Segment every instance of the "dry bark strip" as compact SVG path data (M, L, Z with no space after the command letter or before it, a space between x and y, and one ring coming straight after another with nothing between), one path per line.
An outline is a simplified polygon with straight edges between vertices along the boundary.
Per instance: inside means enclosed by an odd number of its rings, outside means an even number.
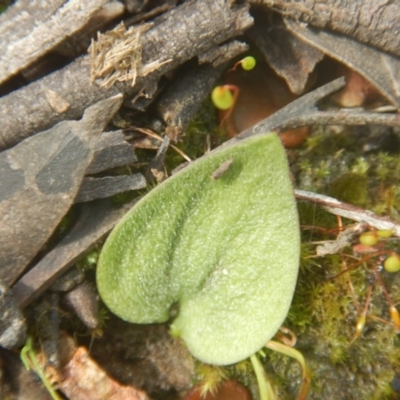
M99 240L103 238L115 225L118 221L133 205L135 201L127 204L119 208L115 208L109 199L105 199L83 204L79 221L60 243L52 250L37 264L28 272L13 286L12 291L16 301L20 307L24 307L36 299L58 278L62 275L78 260L87 252L91 250Z
M12 284L47 240L73 203L79 189L86 170L92 159L96 140L122 103L122 96L119 95L95 104L86 110L81 121L64 121L49 130L40 133L9 150L0 153L0 214L2 218L0 226L0 277L7 286ZM31 218L27 217L27 212L31 215Z
M34 0L18 0L3 13L0 16L0 36L1 40L0 53L0 57L3 57L8 47L11 43L16 42L28 36L32 32L36 25L50 16L56 13L59 8L65 3L65 0L50 0L46 1Z
M86 171L86 175L89 175L108 170L114 168L132 164L137 161L133 146L124 140L124 133L120 130L118 131L103 132L97 141L94 151L93 159Z
M109 176L98 178L87 177L83 179L81 188L80 188L79 192L74 201L75 203L88 202L97 199L110 197L116 194L133 190L138 190L146 187L147 183L143 175L139 173L140 174L117 176Z
M309 44L299 38L286 28L280 16L276 14L259 9L255 13L255 21L253 26L245 33L259 49L268 63L278 75L285 79L291 91L299 95L303 93L307 83L310 74L314 69L315 65L323 58L324 53L319 50L311 43Z
M188 60L210 49L231 38L239 35L253 23L248 11L248 5L236 5L227 0L198 0L189 1L154 20L154 27L143 33L141 38L142 48L142 66L145 67L156 61L163 63L160 68L143 77L138 78L133 88L128 84L119 84L109 89L101 88L95 84L90 84L90 62L88 56L81 57L69 66L0 99L0 117L2 121L2 130L0 134L0 150L10 147L36 132L47 128L62 120L79 118L87 107L96 102L119 93L133 94L139 92L155 82L162 75ZM61 108L56 107L60 102L65 105ZM55 101L48 98L51 92Z
M260 3L264 4L270 8L279 12L285 16L310 25L317 28L331 30L356 39L363 43L368 44L400 57L400 28L400 2L388 0L326 0L322 1L314 0L254 0L255 3Z
M334 33L304 26L293 21L287 20L285 25L302 39L331 57L345 64L363 76L370 82L396 107L400 107L400 59L377 49L368 46L348 37Z
M58 9L43 16L43 18L34 18L34 25L28 33L23 27L23 34L18 38L14 36L10 42L10 37L2 47L0 59L0 84L7 80L12 75L14 75L29 65L65 39L72 35L84 26L90 19L108 0L90 0L83 2L79 0L71 0L65 3ZM15 25L11 27L18 32L20 25ZM3 18L8 17L5 14Z

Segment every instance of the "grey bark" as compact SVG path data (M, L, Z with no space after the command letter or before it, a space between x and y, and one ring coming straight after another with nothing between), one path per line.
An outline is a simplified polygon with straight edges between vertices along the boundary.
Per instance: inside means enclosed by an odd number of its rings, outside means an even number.
M0 56L2 57L11 43L18 41L28 36L29 34L35 27L41 21L56 13L59 8L65 3L65 0L51 0L47 1L37 0L19 0L7 9L8 10L0 15L0 35L1 41Z
M136 162L137 160L133 146L124 140L124 134L120 131L113 131L109 132L103 132L96 142L92 161L86 171L86 175L89 175L108 170L114 168L132 164Z
M101 88L97 85L90 83L90 64L88 56L82 57L70 65L20 90L0 99L0 117L2 121L2 130L0 134L0 150L11 146L38 131L43 130L62 120L79 118L87 107L98 101L119 93L137 93L162 75L195 56L208 50L231 38L239 35L252 24L252 19L248 13L247 5L237 6L226 0L200 0L187 2L155 20L153 28L142 34L142 64L146 66L155 61L166 62L160 68L137 80L133 88L128 84L120 84L109 89ZM55 92L66 104L61 113L48 98L49 91Z
M98 178L87 177L82 181L82 185L74 202L76 203L93 201L92 200L110 197L116 194L129 191L142 189L146 187L146 180L142 174L136 174L132 175L114 176L109 176Z
M331 30L340 33L398 56L400 56L400 2L389 0L326 0L322 1L316 0L262 0L254 2L262 3L286 16L318 28Z
M81 121L65 121L48 130L28 139L11 149L0 153L0 214L1 218L0 231L0 278L8 285L12 284L47 240L73 203L79 189L86 170L92 159L96 140L122 103L122 95L98 103L87 109ZM27 212L31 214L31 218L27 217Z
M246 34L257 46L270 66L280 76L284 78L292 92L298 94L302 94L306 86L310 74L314 69L315 65L323 58L324 54L313 46L300 39L286 28L281 18L275 14L263 12L256 10L254 26L248 30Z
M36 18L36 9L31 10L32 14L20 9L19 1L15 6L21 12L15 16L17 18L10 20L14 23L10 26L10 21L7 21L6 27L0 28L0 36L3 42L0 47L0 84L29 65L50 50L83 27L90 19L108 0L91 0L83 2L79 0L71 0L62 4L55 3L48 3L48 9L38 9L39 14ZM10 11L5 13L2 19L6 21L8 13L16 14L12 6ZM29 16L30 20L19 21L23 16ZM8 35L10 30L14 31L14 34ZM56 4L59 8L53 9ZM43 5L47 2L41 2Z
M303 26L301 24L288 20L285 25L300 37L323 52L345 64L366 78L370 82L396 107L400 107L400 58L396 57L374 48L365 45L351 38L331 32Z

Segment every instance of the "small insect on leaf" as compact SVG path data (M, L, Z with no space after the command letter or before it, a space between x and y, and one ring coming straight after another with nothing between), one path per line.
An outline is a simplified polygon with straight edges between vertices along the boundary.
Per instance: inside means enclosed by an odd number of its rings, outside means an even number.
M272 133L251 137L216 150L186 167L158 186L136 204L115 227L103 247L97 267L97 283L100 295L110 310L125 320L135 323L151 323L172 321L171 332L182 339L193 356L207 364L226 365L241 361L260 350L277 332L286 316L292 300L298 273L300 244L297 210L285 152L278 136ZM218 180L210 179L213 173Z
M211 175L211 178L215 180L220 178L230 167L232 164L234 160L233 159L229 159L221 164Z

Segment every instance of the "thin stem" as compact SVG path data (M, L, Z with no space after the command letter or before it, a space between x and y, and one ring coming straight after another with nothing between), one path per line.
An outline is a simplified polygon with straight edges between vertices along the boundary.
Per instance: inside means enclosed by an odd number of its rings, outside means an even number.
M260 396L260 400L276 400L276 397L272 388L267 378L264 370L261 363L256 354L253 354L250 358L252 365L256 375Z
M303 381L297 398L299 400L305 400L309 391L310 386L311 382L311 374L306 364L304 357L300 352L293 348L276 341L269 341L266 345L266 347L272 350L276 351L293 358L297 360L300 364L302 368Z

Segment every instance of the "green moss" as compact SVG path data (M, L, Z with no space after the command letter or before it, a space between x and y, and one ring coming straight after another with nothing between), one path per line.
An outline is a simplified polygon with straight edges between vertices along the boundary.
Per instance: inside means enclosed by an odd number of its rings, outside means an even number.
M342 201L346 202L362 207L367 204L368 192L367 188L368 180L365 174L349 172L342 175L338 178L331 182L329 189L328 195L336 198Z

